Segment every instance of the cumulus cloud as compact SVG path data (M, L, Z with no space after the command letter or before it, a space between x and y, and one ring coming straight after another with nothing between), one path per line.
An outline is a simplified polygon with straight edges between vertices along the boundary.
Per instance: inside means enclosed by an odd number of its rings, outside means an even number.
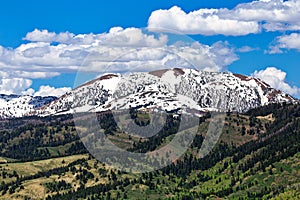
M26 89L31 86L32 82L30 79L18 78L0 78L0 94L8 94L6 95L15 94L20 94Z
M219 66L225 65L226 66L237 60L239 58L235 55L234 50L234 48L229 46L231 45L227 42L217 42L212 45L211 50L212 54L215 58L213 59L215 63Z
M297 86L292 86L287 83L285 79L286 79L286 72L283 71L274 67L268 67L268 68L258 71L257 70L251 75L258 78L259 78L269 84L270 84L271 87L281 90L291 95L299 96L300 94L300 88L296 87Z
M49 32L48 30L41 30L35 29L34 31L27 33L27 35L22 39L34 42L56 42L65 43L71 40L74 36L74 33L64 32L57 34L53 32Z
M41 86L38 91L33 94L35 96L54 96L59 97L67 93L67 92L71 91L71 88L69 87L56 88L46 85L48 86ZM32 93L32 90L31 91Z
M39 90L37 91L29 87L32 85L32 80L23 78L0 78L0 94L7 94L5 95L17 94L35 96L54 96L59 97L66 93L70 91L71 89L70 87L66 87L58 88L47 86L40 86Z
M30 88L26 90L21 92L21 95L26 95L33 96L35 92L35 90L31 88Z
M193 34L214 35L218 34L235 36L240 35L245 35L253 33L259 33L261 29L268 31L300 30L300 24L299 20L300 16L300 0L260 0L246 3L242 3L231 9L224 8L216 9L201 9L187 13L180 8L175 6L167 10L159 10L153 11L148 21L148 28L163 28L167 32L178 31L187 34Z
M265 53L272 54L278 54L283 53L287 50L291 50L291 49L295 50L300 51L300 34L298 33L293 33L289 34L276 37L273 43L269 46L269 50L266 50Z
M261 0L259 1L254 1L249 3L245 3L237 5L232 11L227 13L227 16L231 14L235 18L246 20L252 20L260 22L263 24L263 28L269 31L295 30L299 30L300 26L299 20L300 14L300 0Z
M295 49L299 51L300 51L300 34L298 33L291 33L290 35L286 35L280 36L277 38L277 46L282 49L284 48L285 49Z
M180 7L175 6L167 10L157 10L152 13L149 19L148 24L149 29L156 29L163 28L167 32L176 32L176 31L187 34L194 34L213 35L217 34L230 35L238 36L236 35L246 35L252 33L259 33L259 26L257 22L253 21L246 21L220 17L218 9L202 9L188 13L184 12Z
M151 47L157 47L162 46L167 44L168 38L166 35L161 35L157 38L154 37L154 35L148 35L143 33L141 29L135 28L130 28L124 29L120 27L115 27L110 29L109 33L102 37L97 37L102 40L101 44L104 45L113 46L117 46L144 47L146 46Z

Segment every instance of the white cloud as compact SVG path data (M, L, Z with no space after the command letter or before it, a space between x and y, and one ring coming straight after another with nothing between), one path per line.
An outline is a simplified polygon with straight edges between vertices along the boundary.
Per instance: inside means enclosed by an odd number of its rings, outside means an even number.
M217 42L211 46L202 44L198 42L170 42L166 34L158 33L150 33L146 30L135 28L130 28L124 29L120 27L115 27L110 29L108 33L94 34L80 34L76 35L72 33L56 33L45 30L35 30L27 34L24 39L29 41L15 48L7 48L0 46L0 73L1 77L9 79L18 78L23 80L28 79L47 78L60 75L62 73L71 72L75 73L79 70L90 72L105 72L109 66L109 71L119 72L134 71L146 71L155 70L161 68L186 67L196 67L197 69L211 71L221 71L238 58L234 52L234 48L230 46L227 42ZM32 93L32 90L27 91L31 84L27 84L26 87L20 87L22 91L18 89L12 91L20 93L24 92Z
M157 10L153 12L149 18L148 23L148 27L151 29L158 29L163 28L165 32L180 32L186 34L193 34L214 35L218 34L229 35L235 35L233 36L242 35L246 35L252 33L259 33L259 26L257 22L253 21L246 21L234 19L224 18L220 17L219 10L215 9L202 9L188 13L185 13L180 7L175 6L167 10Z
M21 95L26 95L33 96L35 92L35 90L31 88L30 88L26 90L21 92Z
M245 35L253 33L260 33L261 28L267 31L300 30L300 0L260 0L246 3L242 3L231 9L224 8L216 9L201 9L187 13L180 8L175 6L167 10L159 10L153 11L148 21L148 27L151 28L166 29L165 32L169 32L178 31L187 34L192 34L215 35L219 34L236 36L239 35Z
M130 28L124 29L120 27L115 27L110 29L109 33L105 35L101 35L104 37L100 37L98 38L102 40L101 44L104 45L113 46L117 46L144 47L146 46L151 47L157 47L162 46L167 44L168 38L166 35L160 35L157 39L156 37L155 39L153 35L148 35L143 33L141 29L135 28Z
M40 86L39 90L37 91L31 88L29 88L32 84L32 80L23 78L0 78L0 94L4 94L8 95L13 94L18 94L36 96L55 96L59 97L68 92L72 89L69 87L56 88L48 86Z
M214 57L214 62L219 66L226 66L237 60L239 58L235 55L234 50L234 48L230 46L228 42L217 42L213 44L211 48L211 52Z
M277 39L278 47L280 48L291 49L295 49L299 51L300 51L300 34L296 33L293 33L289 35L279 36Z
M40 72L36 71L38 72L22 71L14 71L15 76L21 77L24 78L38 79L43 78L47 78L57 76L61 74L57 72Z
M25 50L22 52L24 56L29 58L38 57L42 57L46 54L51 52L50 51L49 46L44 46L46 47L37 47L29 48Z
M259 78L267 83L272 87L283 91L291 95L299 96L300 94L300 88L299 88L295 86L290 86L286 81L286 72L283 71L274 67L269 67L264 70L257 71L257 70L251 75L258 78Z
M281 47L274 45L276 46L271 46L273 45L269 46L269 50L265 50L264 53L267 54L279 54L283 53L282 49L279 48Z
M94 54L88 57L83 65L87 67L82 67L81 70L86 71L100 72L104 73L107 68L112 72L142 71L149 71L163 68L186 67L194 67L200 70L213 71L221 71L226 69L226 66L238 59L233 49L227 43L219 42L216 43L211 46L205 45L198 42L195 42L189 45L177 46L176 44L168 46L155 48L130 48L126 47L122 48L116 48L112 47L106 48L101 47L95 50Z
M224 52L221 54L213 47L195 42L195 44L172 45L168 44L168 36L164 34L154 34L146 33L137 28L129 28L125 29L118 27L110 29L109 33L95 34L82 34L76 35L69 33L70 37L62 36L67 33L54 33L43 30L41 31L36 29L32 32L27 34L26 39L33 41L19 46L15 49L0 47L0 66L2 71L24 71L19 73L19 77L27 77L31 72L33 77L38 77L43 78L56 76L63 72L76 72L88 55L93 58L100 68L113 63L116 71L124 71L124 70L140 68L140 70L147 70L143 65L149 63L155 65L166 65L166 67L173 67L170 65L176 61L178 66L182 63L180 56L190 60L198 69L209 69L210 71L221 70L237 58L229 45L223 45ZM57 44L51 44L51 41L62 41ZM170 56L169 53L178 55ZM221 61L226 57L226 62ZM88 65L85 70L89 70ZM15 77L16 73L12 76Z
M15 94L20 94L26 89L31 86L32 82L30 79L18 78L0 78L0 94L8 94L6 95Z
M258 50L260 48L255 48L248 46L243 46L239 48L238 47L237 51L243 53L245 53Z
M252 20L260 22L263 22L263 26L267 31L286 30L299 30L300 25L299 21L300 13L300 0L270 0L268 1L264 0L259 1L255 1L248 3L244 3L237 6L231 11L233 12L228 12L228 14L240 19L247 20Z
M48 78L60 75L60 73L56 72L47 71L49 72L32 71L10 70L6 69L5 71L1 70L0 73L0 77L5 78L10 78L15 77L22 78L37 79L44 78Z
M44 30L38 30L36 29L32 32L28 33L24 39L29 40L29 43L23 44L16 48L15 49L0 47L0 66L2 70L36 71L41 72L56 72L57 73L69 71L76 71L81 65L87 55L96 51L99 53L98 58L100 60L107 60L111 61L116 58L124 54L137 48L155 48L164 47L168 41L168 36L160 34L157 37L152 34L144 34L141 29L135 28L131 28L123 29L119 27L111 29L108 33L96 34L81 34L77 35L70 33L55 33ZM57 44L53 44L50 42L57 42ZM49 77L54 75L49 73ZM106 57L107 54L110 57Z
M74 33L64 32L57 34L53 32L49 32L48 30L41 30L35 29L34 31L27 33L27 35L22 39L27 40L33 42L55 42L66 43L71 40L74 36Z
M37 96L54 96L59 97L72 90L71 89L70 87L55 88L50 86L40 86L39 90L32 95ZM32 93L32 90L31 91Z
M279 54L285 52L285 50L288 50L293 49L299 51L300 51L300 34L298 33L291 33L291 34L279 36L274 40L273 45L272 43L269 47L269 50L265 51L265 53L274 54Z

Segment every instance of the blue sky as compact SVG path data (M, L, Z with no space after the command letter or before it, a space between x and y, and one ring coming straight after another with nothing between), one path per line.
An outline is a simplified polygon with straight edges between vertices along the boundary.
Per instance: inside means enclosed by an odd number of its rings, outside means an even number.
M116 31L118 36L124 33L126 28L133 27L137 29L145 27L149 24L157 25L171 29L177 29L202 45L202 49L210 48L215 49L207 56L220 56L216 49L218 47L231 51L227 54L223 54L211 64L212 71L229 71L249 75L253 75L263 79L268 82L274 87L281 89L295 96L300 96L300 80L298 76L300 72L299 64L300 38L299 34L300 26L297 13L300 13L300 7L296 0L285 1L273 0L274 5L266 0L257 2L266 14L259 14L252 16L238 13L240 6L247 10L260 12L252 1L229 0L225 1L215 0L195 0L183 1L175 0L153 1L149 2L130 0L101 1L97 0L83 1L20 1L13 0L1 2L0 13L0 44L2 51L0 58L0 76L2 71L2 80L0 80L0 93L26 93L35 94L43 85L45 91L39 91L41 95L52 91L55 95L59 87L73 87L76 73L76 64L72 64L61 67L59 63L41 62L40 58L50 59L48 55L59 44L68 45L68 52L73 44L70 38L75 37L79 34L93 34L96 39L98 34L107 33L109 38L110 29L114 27L124 28ZM213 15L215 20L223 19L230 20L228 27L218 28L218 21L208 21L212 24L202 27L197 15L189 15L190 12L213 7L218 10L213 14L207 14L200 16L202 21L208 15ZM22 59L18 53L23 53L30 48L34 48L34 51L27 51L28 56ZM194 28L188 24L177 24L181 19L195 25ZM154 48L153 41L149 41L145 46ZM227 62L221 63L224 57L233 58ZM234 25L229 29L233 20L241 24ZM24 61L31 56L36 56L40 59L34 58ZM280 11L280 15L276 16L275 10ZM63 36L56 36L61 33L68 33ZM85 55L85 51L81 51L79 55ZM68 36L68 40L59 38ZM134 49L137 44L130 44ZM47 50L44 43L48 43ZM13 61L9 60L12 54ZM138 30L133 30L135 35ZM104 43L109 48L110 44ZM73 59L70 55L67 59ZM226 8L225 11L219 8Z

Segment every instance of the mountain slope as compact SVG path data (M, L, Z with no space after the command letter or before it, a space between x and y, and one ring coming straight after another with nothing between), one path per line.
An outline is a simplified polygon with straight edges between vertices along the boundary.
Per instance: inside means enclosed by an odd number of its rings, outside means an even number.
M0 94L0 118L7 118L22 117L28 115L32 112L41 107L57 99L56 97L38 97L40 96L34 97L26 95L23 96L19 95L8 95Z

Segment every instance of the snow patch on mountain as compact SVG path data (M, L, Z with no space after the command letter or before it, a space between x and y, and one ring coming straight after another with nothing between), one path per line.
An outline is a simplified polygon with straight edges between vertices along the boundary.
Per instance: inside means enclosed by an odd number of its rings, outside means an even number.
M27 95L22 96L20 95L8 95L0 94L0 118L7 118L22 117L28 115L29 115L37 109L57 99L56 97L41 97L37 96L35 97Z

